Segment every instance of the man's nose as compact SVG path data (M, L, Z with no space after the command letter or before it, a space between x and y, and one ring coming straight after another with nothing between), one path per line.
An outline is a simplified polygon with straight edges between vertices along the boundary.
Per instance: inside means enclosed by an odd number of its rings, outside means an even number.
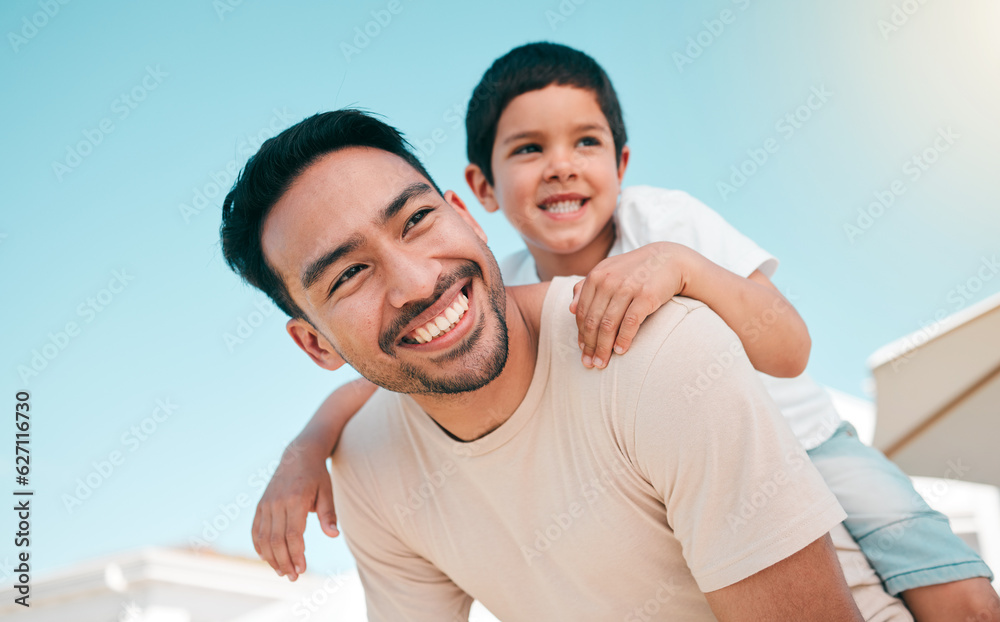
M389 304L396 308L400 308L415 301L424 300L432 296L442 272L442 266L438 261L411 253L399 251L393 253L384 263L384 268L387 273L388 292L387 297Z

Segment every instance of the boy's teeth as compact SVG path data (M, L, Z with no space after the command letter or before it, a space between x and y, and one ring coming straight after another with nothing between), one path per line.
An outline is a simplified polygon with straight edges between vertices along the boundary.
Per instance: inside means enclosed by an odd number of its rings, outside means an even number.
M582 206L582 200L573 200L569 201L562 201L550 204L545 208L545 210L554 213L570 213L579 210Z
M468 298L461 292L455 302L436 317L431 320L424 325L412 331L407 335L407 339L421 344L426 343L437 337L450 331L458 321L462 318L469 307Z

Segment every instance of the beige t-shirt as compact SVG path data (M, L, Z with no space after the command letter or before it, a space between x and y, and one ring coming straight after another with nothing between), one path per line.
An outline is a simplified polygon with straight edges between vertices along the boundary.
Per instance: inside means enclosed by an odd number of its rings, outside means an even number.
M567 311L576 278L554 278L544 302L536 366L530 387L518 409L494 432L470 444L453 440L407 396L379 390L346 427L333 460L338 515L365 588L369 620L465 621L473 597L504 621L714 620L703 593L729 586L797 552L835 527L845 516L765 391L733 332L705 304L678 297L647 318L629 352L601 370L580 366L575 318ZM694 397L683 389L703 373L713 378L713 386Z

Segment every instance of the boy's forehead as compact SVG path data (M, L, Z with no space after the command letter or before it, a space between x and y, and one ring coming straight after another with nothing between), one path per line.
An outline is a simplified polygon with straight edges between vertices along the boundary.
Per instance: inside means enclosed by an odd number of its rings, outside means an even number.
M524 126L536 126L529 129L544 130L554 122L564 122L568 124L589 122L608 127L609 124L599 104L596 93L590 89L567 85L551 84L543 88L525 92L513 98L505 107L498 120L496 139L503 134L524 129Z

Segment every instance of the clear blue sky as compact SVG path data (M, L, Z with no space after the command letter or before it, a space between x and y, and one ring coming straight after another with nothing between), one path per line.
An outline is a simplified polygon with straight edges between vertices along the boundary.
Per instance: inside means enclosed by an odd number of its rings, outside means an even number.
M48 571L90 557L144 545L187 545L228 508L233 517L212 544L226 553L253 555L248 529L266 470L328 392L353 374L320 371L286 337L282 314L228 271L221 260L217 234L221 198L249 154L274 131L315 112L354 104L383 114L426 151L425 162L439 183L475 203L462 178L465 137L461 117L473 86L493 59L520 43L548 38L590 52L609 71L623 104L633 155L626 183L682 188L705 202L783 261L774 281L792 297L815 339L810 370L824 384L863 397L869 353L934 318L1000 291L1000 276L976 282L979 266L1000 253L1000 178L996 174L1000 144L999 5L994 1L906 3L909 15L886 0L821 3L740 1L615 3L600 0L490 3L424 2L382 0L350 3L187 0L167 3L69 2L17 0L0 7L4 205L0 220L2 396L11 411L17 389L32 391L35 569ZM342 541L329 542L311 521L306 544L312 569L336 569L352 564ZM521 244L505 220L476 208L499 256ZM774 152L737 188L719 190L752 151L768 144ZM2 428L2 495L13 489L13 423ZM0 561L12 553L13 512L0 513ZM868 206L895 184L900 193L888 208ZM102 467L114 451L120 464Z

